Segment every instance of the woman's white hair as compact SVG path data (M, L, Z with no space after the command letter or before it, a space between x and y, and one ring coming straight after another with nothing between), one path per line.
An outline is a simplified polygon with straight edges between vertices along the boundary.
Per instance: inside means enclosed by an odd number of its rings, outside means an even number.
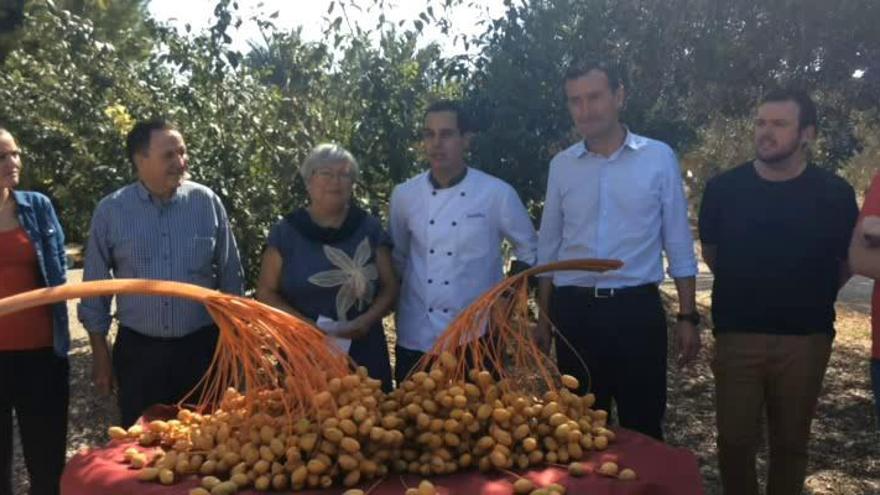
M351 153L343 147L335 143L321 143L314 147L299 168L299 172L304 181L308 182L317 169L323 166L341 162L345 162L350 165L352 177L355 181L358 177L359 169L357 161Z

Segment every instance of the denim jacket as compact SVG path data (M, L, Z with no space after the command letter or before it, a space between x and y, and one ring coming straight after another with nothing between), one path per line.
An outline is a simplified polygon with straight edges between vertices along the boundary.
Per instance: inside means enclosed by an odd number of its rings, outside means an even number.
M17 204L19 222L26 232L36 252L42 282L46 287L64 284L66 280L66 257L63 232L49 198L39 193L27 191L13 191L13 196ZM53 343L54 351L58 356L66 357L70 346L68 315L66 302L60 302L52 305L53 329Z

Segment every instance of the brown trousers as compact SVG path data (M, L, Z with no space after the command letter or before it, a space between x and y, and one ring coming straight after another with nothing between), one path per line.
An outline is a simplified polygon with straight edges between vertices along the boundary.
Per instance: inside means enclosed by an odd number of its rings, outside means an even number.
M806 474L807 452L811 424L831 350L832 337L826 334L796 335L779 335L731 332L717 334L714 360L712 366L715 375L719 460L724 495L758 495L756 453L761 437L761 418L766 413L770 456L766 494L771 495L801 495Z

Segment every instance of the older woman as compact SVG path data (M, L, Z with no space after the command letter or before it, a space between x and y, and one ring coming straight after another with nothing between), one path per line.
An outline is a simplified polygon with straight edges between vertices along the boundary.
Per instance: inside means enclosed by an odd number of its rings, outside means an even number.
M65 461L69 388L69 367L67 357L69 343L68 320L65 302L50 306L42 306L0 317L0 494L12 494L12 412L16 414L26 465L29 473L31 494L57 494ZM11 133L0 127L0 298L42 287L64 284L66 264L63 234L52 205L46 197L39 193L17 190L22 166L20 149Z
M309 198L308 206L296 210L277 223L270 231L257 288L257 298L263 302L316 323L324 329L334 327L334 336L351 340L348 352L355 362L366 367L371 377L381 380L384 391L391 389L391 372L382 319L392 308L396 301L398 286L391 263L390 241L379 220L352 204L352 191L358 172L357 162L347 150L335 144L321 144L315 148L301 166L300 173L305 182Z

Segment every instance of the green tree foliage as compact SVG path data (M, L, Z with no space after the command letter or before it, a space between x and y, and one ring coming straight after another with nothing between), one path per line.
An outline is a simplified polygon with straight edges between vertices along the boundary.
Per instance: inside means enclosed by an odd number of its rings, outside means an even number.
M474 42L480 46L467 95L488 123L475 152L500 175L512 181L527 198L535 200L542 196L547 162L554 153L575 139L564 108L562 79L566 65L574 59L603 60L623 67L628 93L624 119L636 131L666 141L681 152L696 151L692 156L721 161L712 165L697 160L690 174L695 192L700 192L704 178L701 172L733 165L749 147L750 133L741 129L743 120L748 121L761 94L775 86L798 86L810 90L819 101L823 135L815 157L828 168L839 169L859 148L852 112L879 101L880 35L874 27L880 18L880 4L869 0L847 0L829 10L827 3L816 0L776 2L753 0L661 0L635 1L591 0L526 0L507 3L506 15L492 22ZM856 70L865 70L863 78L852 77ZM728 142L735 131L737 143Z
M122 52L123 58L138 58L147 56L152 45L150 37L149 17L147 9L149 0L55 0L54 5L59 9L68 11L72 14L90 21L96 38L113 44L116 50Z
M445 82L441 55L435 44L419 49L417 32L399 31L392 27L376 33L380 41L375 45L369 41L372 33L358 29L340 37L334 51L324 45L303 43L298 32L288 33L264 32L265 44L254 47L247 57L247 63L260 72L262 82L278 88L291 104L285 111L305 119L305 133L298 142L307 147L326 141L338 142L352 151L360 162L362 174L357 199L377 214L386 207L393 186L420 171L418 150L417 146L423 111L429 99L450 93L451 85ZM332 20L331 25L343 25Z
M145 59L127 57L99 38L91 22L45 2L34 2L28 7L21 45L9 57L0 76L0 95L6 103L0 111L0 117L19 139L26 151L26 186L47 192L56 202L71 241L83 240L94 206L102 196L134 179L123 148L124 135L134 120L165 115L179 124L190 149L192 171L196 180L207 184L220 194L229 210L249 276L253 279L268 227L292 201L292 164L297 160L293 145L300 123L281 117L286 102L277 89L266 86L239 65L240 53L229 50L226 30L233 21L227 2L218 4L216 24L208 32L189 38L169 28L150 24L151 54Z
M5 104L0 109L0 118L17 137L25 151L25 177L29 186L49 193L55 200L71 239L80 240L86 230L93 206L99 198L129 177L129 168L123 157L121 134L125 119L123 114L112 114L108 109L121 102L132 108L149 100L145 87L150 79L141 80L135 68L118 60L113 46L96 39L90 23L47 2L32 2L28 8L18 48L9 55L0 74L0 97Z
M344 109L346 125L339 134L345 136L345 143L364 161L363 178L369 188L362 188L363 198L376 212L386 205L394 185L421 171L418 144L424 108L429 98L441 90L437 85L438 78L432 68L439 57L435 45L421 50L416 49L415 36L396 37L394 32L384 35L378 48L372 48L365 42L356 43L346 52L336 79L342 95L352 95Z

